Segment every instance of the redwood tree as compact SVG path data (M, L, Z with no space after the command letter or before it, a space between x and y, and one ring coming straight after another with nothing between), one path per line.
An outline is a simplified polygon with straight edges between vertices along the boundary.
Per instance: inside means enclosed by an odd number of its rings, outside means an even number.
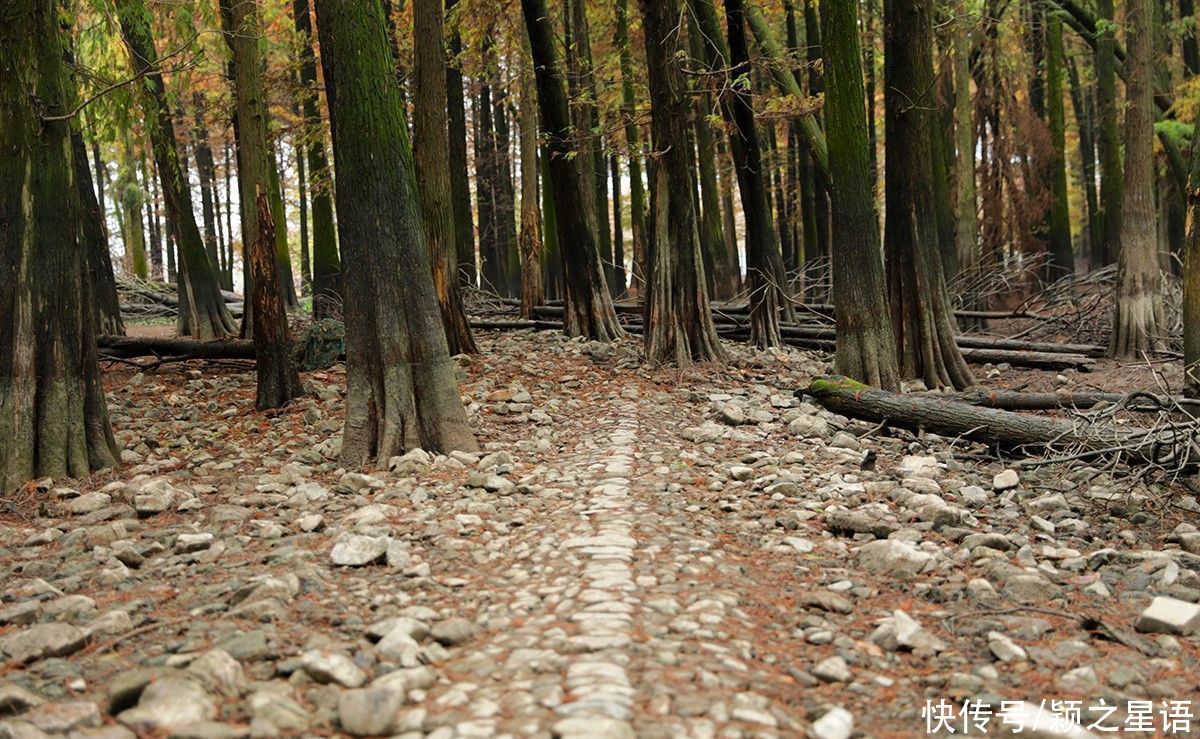
M652 364L688 365L694 362L719 361L723 356L712 319L700 246L695 206L694 147L690 134L689 104L685 97L684 78L680 66L678 36L679 0L641 0L652 116L652 137L655 150L660 152L652 182L655 206L653 217L656 242L650 256L644 344L647 360Z
M425 242L403 103L392 69L386 20L379 0L316 0L321 56L330 114L337 174L338 228L348 289L345 302L347 402L342 451L344 465L386 464L390 457L416 447L438 452L478 448L458 393L455 364L449 355Z
M937 111L932 63L931 0L884 0L885 68L885 195L887 206L885 229L886 266L893 328L898 346L900 376L923 379L928 387L967 387L974 382L955 340L955 327L942 270L934 204L930 117Z
M830 188L833 247L833 298L837 323L835 368L841 374L883 389L897 389L899 382L892 329L886 299L886 287L873 194L874 188L870 158L855 0L823 0L821 11L824 51L826 137L830 163Z
M10 0L0 16L0 168L0 298L0 426L0 494L38 476L81 476L114 463L117 455L99 375L86 252L80 225L84 217L76 180L82 169L74 161L68 116L74 97L64 61L64 47L59 36L58 3L53 0Z
M560 64L555 46L553 26L547 12L545 0L522 0L521 4L530 39L532 57L534 61L541 123L547 142L549 180L555 207L557 233L564 274L564 329L568 335L606 341L622 335L605 281L597 248L597 241L586 214L585 195L592 182L583 182L571 161L582 155L571 120Z

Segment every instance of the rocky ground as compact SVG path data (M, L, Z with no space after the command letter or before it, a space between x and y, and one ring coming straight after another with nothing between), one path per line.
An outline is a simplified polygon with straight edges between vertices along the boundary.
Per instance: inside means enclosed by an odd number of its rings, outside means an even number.
M796 398L793 391L829 368L820 355L739 353L731 366L682 372L639 369L635 344L593 345L546 332L481 335L482 355L461 360L463 391L485 452L441 457L415 451L367 474L338 468L343 394L339 369L305 375L311 394L279 414L253 412L253 373L245 366L190 363L143 374L117 367L107 375L111 418L125 449L123 466L82 482L45 480L0 507L0 737L399 735L407 737L847 737L979 733L1082 737L1118 732L1181 737L1200 733L1200 641L1200 505L1187 492L1136 484L1076 465L1011 469L969 444L891 433L829 414ZM988 383L1029 383L1000 368ZM1075 709L1082 727L1054 719Z

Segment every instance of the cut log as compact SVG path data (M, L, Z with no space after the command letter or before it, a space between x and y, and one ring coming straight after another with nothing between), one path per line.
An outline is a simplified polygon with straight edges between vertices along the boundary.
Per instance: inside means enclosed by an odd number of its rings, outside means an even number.
M205 341L183 338L126 337L119 336L98 336L98 346L103 357L129 358L143 356L206 359L255 359L254 343L250 340L232 339Z
M1063 459L1112 459L1135 465L1154 465L1178 471L1195 468L1198 453L1193 439L1197 429L1193 422L1161 426L1153 433L1140 429L1130 430L1107 426L1077 424L1070 420L1014 413L926 395L905 395L878 390L841 376L815 378L806 389L797 391L797 395L810 397L823 407L835 413L860 420L978 442L1013 454L1026 455L1050 451L1065 455Z

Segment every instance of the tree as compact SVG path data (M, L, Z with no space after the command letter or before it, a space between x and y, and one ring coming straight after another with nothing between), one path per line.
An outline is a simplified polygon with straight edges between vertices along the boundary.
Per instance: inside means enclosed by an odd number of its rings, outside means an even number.
M824 51L826 137L830 161L830 186L833 244L833 297L837 324L835 366L838 373L879 388L896 390L900 384L886 295L886 285L873 195L874 179L871 168L855 0L823 0L821 11Z
M457 273L456 232L449 169L449 136L447 127L446 60L443 36L443 0L414 0L415 85L413 107L414 114L413 129L416 175L432 269L433 282L440 308L450 354L473 353L477 351L462 301Z
M898 347L900 376L923 379L928 387L966 387L974 382L954 339L955 331L942 269L933 200L930 118L935 110L932 62L931 0L886 0L884 5L886 190L885 257L893 329Z
M37 476L80 477L115 463L118 451L111 429L99 373L86 248L80 226L85 217L79 198L79 168L74 160L68 113L75 99L64 61L64 46L59 36L59 5L53 0L14 0L3 10L0 26L0 268L5 276L0 285L0 394L0 492L6 492Z
M143 0L117 0L116 6L124 40L129 52L134 72L144 77L145 92L142 96L142 108L167 209L169 225L173 231L182 262L180 272L180 308L179 333L203 340L236 334L237 327L225 305L217 280L215 269L209 258L195 220L189 184L179 156L172 117L151 33L150 16Z
M1188 196L1188 227L1182 251L1183 271L1183 342L1184 392L1190 397L1200 397L1200 146L1193 145L1192 150Z
M301 41L300 79L302 99L301 104L312 213L312 275L313 313L315 319L326 318L341 302L341 270L333 214L332 189L321 122L318 110L318 91L316 85L316 63L312 45L312 34L308 0L295 0L293 7L295 29Z
M74 178L77 184L81 210L82 236L86 249L86 263L92 304L98 333L108 335L125 335L125 330L121 314L102 207L94 190L89 170L86 148L82 135L79 131L71 131L71 140L75 171Z
M1097 0L1098 23L1095 38L1096 95L1098 130L1097 140L1101 179L1100 188L1100 207L1103 227L1102 252L1092 256L1092 268L1113 263L1117 257L1122 230L1121 215L1123 196L1123 176L1119 130L1119 112L1116 89L1116 74L1115 33L1113 0Z
M729 140L746 222L746 262L750 304L751 343L759 347L782 346L779 323L780 303L786 299L782 263L772 219L749 80L750 63L745 28L745 8L739 0L725 2L728 39L721 32L713 0L689 0L689 5L705 42L706 66L714 70L727 70L730 77L720 96L722 115L730 129Z
M1152 69L1154 58L1151 0L1127 0L1126 18L1129 31L1126 62L1126 85L1125 156L1115 309L1109 349L1112 356L1118 358L1134 358L1161 347L1164 323L1161 278L1157 249L1157 225L1155 200L1154 113Z
M462 72L459 68L458 56L462 53L462 43L459 31L457 13L453 12L457 5L457 0L446 0L446 8L449 19L449 52L451 57L446 69L450 167L453 209L455 221L457 262L460 282L467 285L475 285L476 261L473 218L470 206L470 194L467 167L466 129L465 106Z
M975 173L975 140L972 111L973 103L971 96L971 38L970 29L975 20L962 2L959 7L959 16L954 23L954 62L955 171L956 193L955 240L959 269L971 273L980 262L980 255L977 222L977 207Z
M541 125L547 141L549 181L554 201L558 241L562 260L565 286L564 305L564 330L569 335L604 341L612 340L622 335L603 275L594 233L586 215L585 190L591 183L582 181L571 161L582 155L574 134L551 22L547 12L545 0L521 0L523 13L530 40L531 55L534 61Z
M456 367L449 355L425 243L403 103L393 73L385 20L379 0L316 0L318 28L338 176L337 186L338 226L348 289L345 300L347 404L342 451L344 465L384 464L392 456L417 447L441 453L478 448L457 390Z
M633 86L633 57L629 39L628 0L616 0L615 6L616 18L614 43L618 51L621 80L621 115L623 123L630 184L630 224L632 232L632 285L637 286L643 282L646 268L647 237L646 230L646 206L642 172L640 136L635 114L635 96Z
M1067 186L1065 130L1065 117L1063 97L1063 84L1064 68L1061 19L1054 15L1048 15L1046 19L1045 57L1046 67L1045 97L1047 120L1051 141L1050 181L1051 201L1048 215L1050 258L1050 275L1052 279L1074 273L1074 259L1071 235Z
M233 55L235 117L238 146L238 184L242 195L241 214L248 267L246 276L247 292L251 299L251 326L256 349L257 394L256 405L260 410L279 407L301 394L297 371L291 357L291 346L283 293L280 289L279 265L275 255L275 216L270 205L271 171L274 167L268 141L267 106L260 71L262 63L258 42L260 31L258 0L221 0L229 17Z
M522 318L532 318L535 307L544 303L542 267L542 253L543 247L539 201L540 195L539 182L536 80L530 56L528 34L523 26L520 30L522 45L520 64L520 76L519 133L521 173L521 200L520 231L518 235L521 279L521 293L520 314Z
M646 301L644 339L646 358L652 364L674 364L680 366L723 359L709 304L695 210L694 148L689 129L689 110L678 51L677 27L679 14L679 0L641 0L651 104L653 144L659 155L652 183L655 196L654 225L656 240L650 259Z

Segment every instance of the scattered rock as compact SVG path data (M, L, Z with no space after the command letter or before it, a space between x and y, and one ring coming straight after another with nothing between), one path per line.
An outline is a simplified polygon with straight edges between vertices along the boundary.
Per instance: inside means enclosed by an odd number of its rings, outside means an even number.
M1188 602L1165 596L1156 596L1151 603L1140 615L1134 625L1137 630L1146 633L1159 633L1186 636L1193 634L1200 628L1200 604Z

